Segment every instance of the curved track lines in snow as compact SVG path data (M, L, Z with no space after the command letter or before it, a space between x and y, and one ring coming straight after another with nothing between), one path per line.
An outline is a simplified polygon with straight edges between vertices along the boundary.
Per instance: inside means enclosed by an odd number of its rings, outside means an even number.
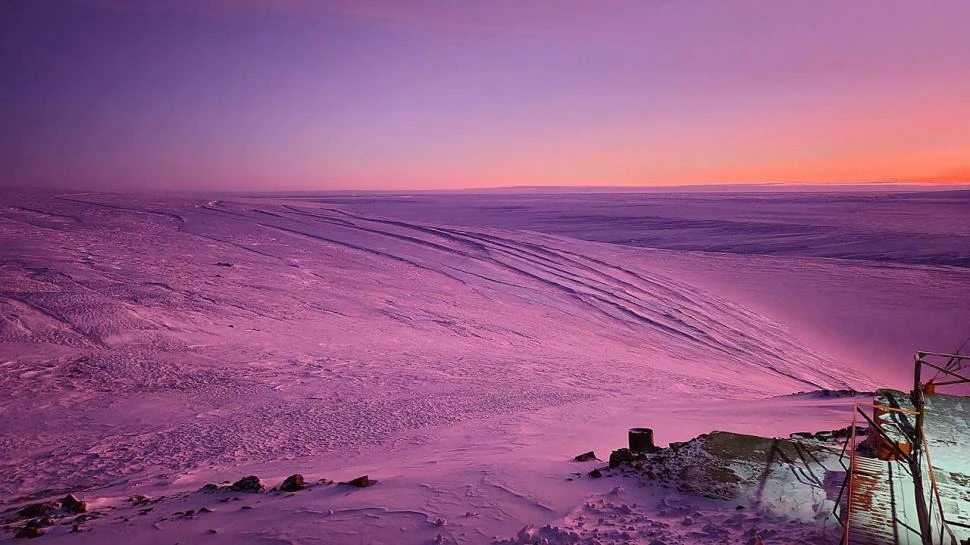
M20 221L0 221L0 296L0 387L17 394L1 401L0 469L10 477L0 489L6 494L61 487L69 479L85 487L176 474L213 466L225 467L392 444L408 448L424 430L552 408L593 399L622 398L648 406L658 392L723 397L853 385L862 380L791 338L783 325L661 271L615 260L605 245L527 232L439 226L358 214L281 199L196 200L187 198L85 194L61 197L33 193L0 203L0 220L24 214L56 218L37 225Z

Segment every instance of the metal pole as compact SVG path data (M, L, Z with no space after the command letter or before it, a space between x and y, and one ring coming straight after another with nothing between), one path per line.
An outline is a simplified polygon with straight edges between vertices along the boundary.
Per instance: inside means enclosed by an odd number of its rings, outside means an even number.
M921 380L922 353L917 353L914 368L914 388L911 394L911 399L917 411L914 437L911 438L912 443L910 463L910 467L913 478L917 513L920 529L922 545L933 545L932 531L923 486L921 466L922 433L924 420L924 401Z

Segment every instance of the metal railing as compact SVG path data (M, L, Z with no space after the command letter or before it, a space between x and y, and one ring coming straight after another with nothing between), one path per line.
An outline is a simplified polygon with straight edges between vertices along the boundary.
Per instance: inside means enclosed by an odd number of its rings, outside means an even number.
M935 504L938 510L938 516L940 524L939 541L942 545L945 533L949 534L951 545L957 545L958 541L956 536L950 528L948 523L945 518L942 502L942 498L940 494L935 476L935 472L932 464L924 430L921 428L923 451L925 458L932 491L931 496L936 499ZM931 509L935 502L930 502ZM932 510L929 515L932 517Z
M849 449L849 465L846 469L846 478L840 490L836 503L836 507L839 507L843 493L848 492L846 502L846 507L845 512L841 520L843 527L843 536L842 545L849 545L850 520L852 505L853 481L852 477L855 465L856 443L856 427L857 419L855 413L853 413L850 436L847 440L846 445ZM842 459L840 456L840 464Z

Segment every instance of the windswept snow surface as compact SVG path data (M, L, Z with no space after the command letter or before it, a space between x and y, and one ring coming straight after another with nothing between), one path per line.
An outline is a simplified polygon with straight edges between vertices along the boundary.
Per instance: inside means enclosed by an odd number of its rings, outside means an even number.
M213 505L212 522L159 520L156 512L62 538L78 543L120 539L139 542L367 543L486 542L565 517L590 494L605 492L617 483L565 479L578 466L569 457L592 448L602 457L623 444L628 426L652 426L661 445L715 429L772 435L845 426L851 399L825 400L783 394L820 389L867 389L901 380L916 348L955 349L970 332L970 275L965 222L953 221L951 230L910 217L886 227L904 241L927 240L927 248L885 237L886 251L877 259L878 237L869 237L854 254L820 223L882 226L890 215L857 207L851 215L821 195L789 195L788 210L815 218L819 241L801 236L798 251L777 252L768 228L754 241L746 230L675 231L641 222L614 221L605 239L600 232L607 205L630 208L630 195L598 195L594 221L562 212L590 208L585 198L565 195L520 197L479 195L210 197L7 191L0 194L0 472L0 503L12 505L73 490L107 509L133 493L176 496L173 502L203 502L187 493L206 483L257 473L271 486L292 472L340 481L367 473L378 485L353 492L323 485L243 512ZM713 215L707 195L677 202L682 215ZM964 198L940 195L939 216L958 212L947 199ZM45 539L58 539L69 527L51 530ZM724 251L728 238L746 251ZM934 214L933 199L916 213Z

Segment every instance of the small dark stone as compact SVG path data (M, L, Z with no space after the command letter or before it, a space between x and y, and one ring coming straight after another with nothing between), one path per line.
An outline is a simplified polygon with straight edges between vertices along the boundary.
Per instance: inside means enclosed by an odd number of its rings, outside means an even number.
M151 500L147 496L141 495L134 495L129 498L130 502L135 505L142 505L146 504Z
M356 478L346 483L352 486L362 488L371 486L374 483L369 479L367 475L365 475Z
M217 485L212 483L209 483L200 488L201 493L202 492L209 493L216 492L221 488Z
M15 535L16 538L35 538L39 537L43 535L43 530L37 527L29 526L25 526L18 531Z
M297 491L305 487L305 483L304 478L302 474L293 474L286 478L281 485L280 489L284 491Z
M233 267L233 264L228 262L221 262L221 261L216 263L217 266L228 267Z
M235 491L256 492L261 492L264 488L258 477L253 475L242 478L231 485L231 489Z
M574 460L580 462L595 460L596 458L594 451L589 451L578 455L574 457Z
M595 468L589 472L588 475L593 478L601 478L602 476L602 472L597 468Z
M87 506L86 502L80 500L72 494L70 494L61 499L61 505L63 509L70 513L76 514L86 512L87 510Z

